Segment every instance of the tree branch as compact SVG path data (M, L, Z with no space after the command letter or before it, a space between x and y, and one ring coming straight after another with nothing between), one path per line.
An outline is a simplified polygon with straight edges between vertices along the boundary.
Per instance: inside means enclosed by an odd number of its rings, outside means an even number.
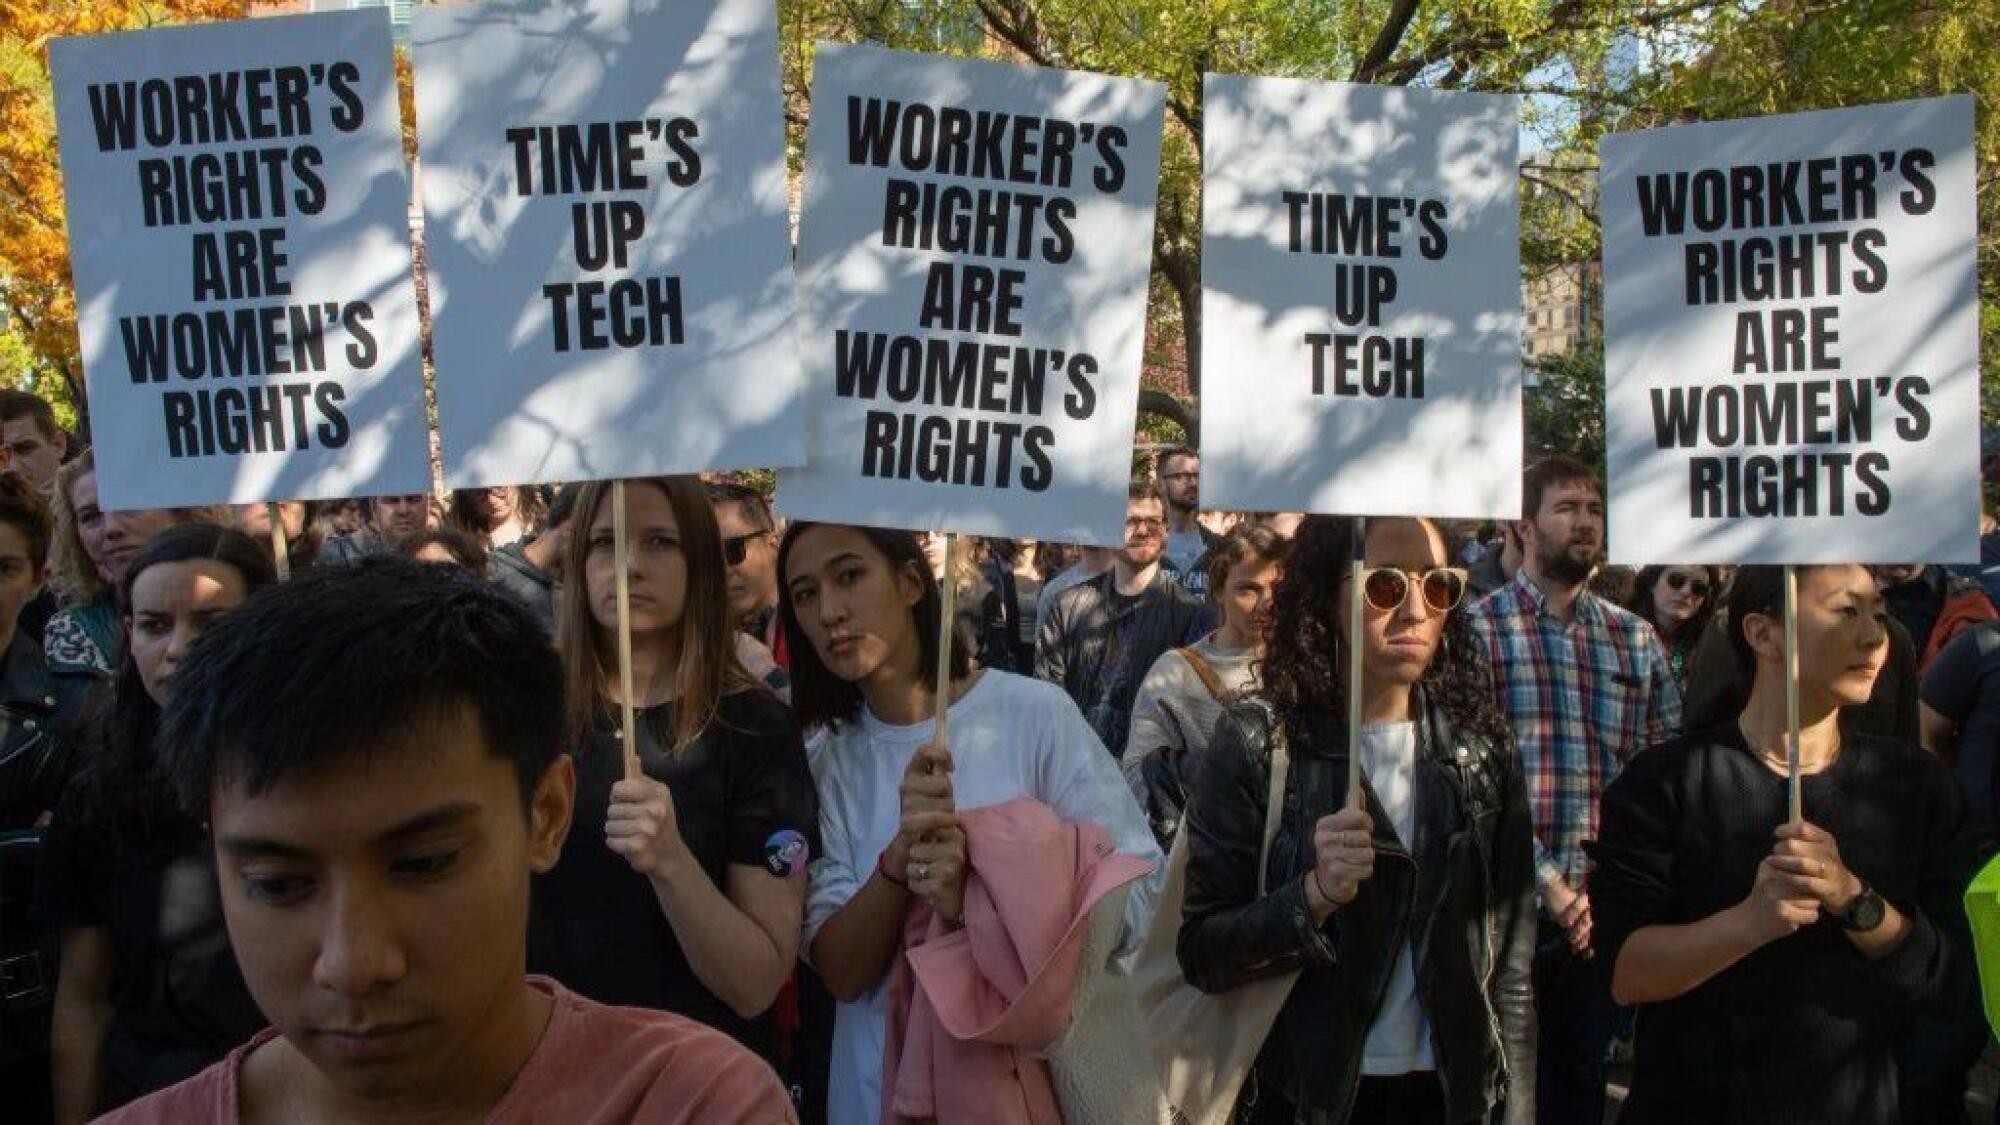
M1642 103L1643 99L1634 95L1613 91L1609 89L1589 90L1555 84L1536 85L1532 84L1509 84L1506 91L1523 96L1545 96L1576 100L1594 101L1626 108L1633 108Z
M1523 166L1519 172L1521 179L1527 182L1535 184L1555 193L1573 206L1594 226L1601 227L1601 220L1596 208L1589 206L1583 198L1570 188L1531 170L1529 166Z
M1044 66L1060 66L1035 29L1036 21L1032 12L1013 0L1007 0L1006 10L1002 6L1003 0L975 0L987 27L1009 45L1037 64Z
M1408 84L1432 65L1458 59L1467 71L1477 66L1482 57L1504 47L1515 46L1527 57L1554 47L1548 40L1563 33L1589 29L1599 16L1587 10L1584 0L1562 0L1552 8L1540 31L1517 39L1501 29L1469 31L1433 44L1417 55L1386 67L1378 81L1394 84ZM1619 16L1619 29L1627 31L1657 27L1691 15L1720 6L1728 0L1685 0L1680 4Z
M1369 49L1353 70L1350 81L1358 83L1373 82L1378 71L1389 62L1400 45L1420 5L1420 0L1395 0Z

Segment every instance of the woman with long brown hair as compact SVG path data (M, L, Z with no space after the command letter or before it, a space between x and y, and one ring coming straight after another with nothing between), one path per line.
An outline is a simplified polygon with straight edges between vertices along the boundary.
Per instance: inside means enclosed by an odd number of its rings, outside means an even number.
M1720 599L1721 584L1716 567L1693 565L1653 565L1640 568L1634 581L1632 595L1624 601L1625 607L1652 624L1666 653L1675 682L1685 696L1688 683L1688 667L1697 646L1708 627Z
M809 854L816 849L817 807L799 731L785 706L738 663L728 620L722 542L704 488L690 476L625 482L634 721L642 776L624 778L611 484L583 487L567 554L558 629L578 782L573 827L558 865L537 883L530 964L598 1002L671 1011L710 1023L770 1058L775 1052L774 1002L798 955Z

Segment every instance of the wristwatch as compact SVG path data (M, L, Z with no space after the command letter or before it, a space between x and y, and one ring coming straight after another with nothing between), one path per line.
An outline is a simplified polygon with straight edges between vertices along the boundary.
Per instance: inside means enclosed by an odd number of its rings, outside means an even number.
M1882 925L1886 912L1885 902L1880 894L1863 881L1861 892L1852 898L1845 910L1832 916L1843 930L1852 933L1867 933Z

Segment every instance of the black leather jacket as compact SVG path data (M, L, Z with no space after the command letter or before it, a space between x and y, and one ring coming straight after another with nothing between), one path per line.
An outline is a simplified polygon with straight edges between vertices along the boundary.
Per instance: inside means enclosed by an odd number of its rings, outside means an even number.
M1504 1103L1504 1122L1526 1125L1534 1119L1535 1034L1530 984L1537 923L1530 816L1521 768L1512 746L1452 731L1440 708L1427 707L1418 693L1418 761L1414 776L1418 826L1414 848L1402 845L1372 790L1367 795L1377 854L1374 871L1357 898L1316 927L1302 880L1313 865L1312 828L1342 806L1347 773L1345 723L1330 714L1287 727L1291 763L1278 832L1271 847L1266 896L1257 897L1257 868L1270 774L1273 714L1261 700L1235 704L1224 713L1204 764L1193 779L1185 831L1192 833L1178 954L1185 976L1196 988L1215 993L1293 969L1302 970L1258 1059L1255 1089L1285 1097L1306 1125L1336 1125L1347 1119L1360 1078L1365 1043L1402 947L1410 945L1450 1122L1488 1121Z
M17 629L11 642L0 656L0 831L34 828L40 818L53 809L69 776L70 763L66 760L55 736L62 716L71 712L89 682L87 677L61 682L50 675L40 640Z

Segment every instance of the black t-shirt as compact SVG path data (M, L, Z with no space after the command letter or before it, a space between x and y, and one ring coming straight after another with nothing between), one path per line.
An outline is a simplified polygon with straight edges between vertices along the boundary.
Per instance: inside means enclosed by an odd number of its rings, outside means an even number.
M571 830L556 868L535 880L529 951L530 970L551 975L575 991L602 1003L671 1011L717 1027L770 1059L775 1053L775 1020L770 1010L746 1021L698 981L647 879L606 846L604 835L610 789L622 776L623 760L613 718L597 728L576 756L577 792ZM636 712L643 770L671 789L679 833L707 876L726 894L730 864L760 867L780 878L818 852L816 793L792 713L773 695L759 688L726 696L709 728L678 756L666 754L676 719L671 703Z
M1931 635L1943 610L1946 593L1946 574L1940 567L1929 566L1913 580L1888 588L1883 595L1886 608L1907 629L1919 655L1927 649Z
M1954 760L1956 771L1984 825L1991 831L1995 823L1996 786L2000 786L2000 623L1981 622L1963 630L1937 654L1922 677L1921 700L1958 727Z
M1950 770L1912 744L1850 733L1832 765L1803 779L1804 817L1834 835L1843 863L1911 919L1912 929L1895 951L1871 961L1827 918L1759 948L1688 993L1640 1008L1631 1090L1619 1120L1633 1125L1654 1122L1831 1122L1888 1125L1898 1121L1896 1051L1915 1012L1957 1016L1976 1014L1978 992L1962 892L1989 852ZM1786 780L1760 763L1732 721L1637 754L1606 791L1590 889L1596 955L1609 974L1629 935L1642 927L1696 922L1744 901L1787 813Z
M221 910L213 854L205 838L191 833L186 847L156 851L120 846L106 827L81 821L82 790L73 784L57 807L49 830L37 896L37 914L47 924L62 928L105 927L109 932L114 956L110 989L113 1016L105 1044L105 1081L101 1112L187 1078L219 1060L265 1025L230 948Z

